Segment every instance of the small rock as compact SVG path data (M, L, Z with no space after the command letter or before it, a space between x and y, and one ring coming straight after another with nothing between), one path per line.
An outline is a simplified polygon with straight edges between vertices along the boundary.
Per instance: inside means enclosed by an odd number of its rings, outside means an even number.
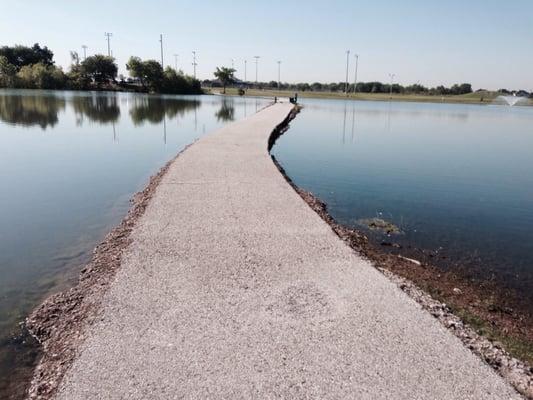
M462 290L458 288L453 288L453 292L456 294L462 294Z

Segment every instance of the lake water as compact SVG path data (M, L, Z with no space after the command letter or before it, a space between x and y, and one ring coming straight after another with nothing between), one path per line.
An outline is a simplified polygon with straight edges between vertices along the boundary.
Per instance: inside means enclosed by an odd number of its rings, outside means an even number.
M113 227L119 223L129 208L132 195L144 187L155 172L185 146L204 134L232 121L254 113L267 104L267 99L224 98L217 96L154 96L135 94L56 92L0 90L0 394L0 398L6 398L8 391L20 397L20 390L14 389L22 371L12 372L33 364L34 356L20 347L17 324L48 295L75 283L81 268L90 258L93 249Z
M339 223L365 230L375 242L394 242L404 247L401 251L417 257L423 255L442 268L457 268L483 279L494 279L517 290L529 307L533 310L533 107L521 107L415 103L303 100L304 108L291 124L290 128L276 143L272 152L295 184L313 193L327 204L331 214ZM369 230L360 220L379 217L398 226L403 233L389 236Z

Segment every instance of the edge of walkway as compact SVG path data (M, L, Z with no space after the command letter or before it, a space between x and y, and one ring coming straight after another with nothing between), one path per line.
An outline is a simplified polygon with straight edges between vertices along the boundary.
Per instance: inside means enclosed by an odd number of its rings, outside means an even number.
M28 399L48 399L54 396L64 376L78 355L78 351L87 336L87 330L97 319L101 306L102 295L106 292L121 265L122 255L132 241L130 236L138 220L142 217L160 182L172 164L179 156L198 141L196 140L183 148L154 175L150 177L149 181L145 188L133 196L130 209L119 225L112 229L95 248L91 259L80 272L78 282L73 287L50 296L27 317L24 325L28 332L41 346L40 357L35 368L27 393Z
M87 336L87 330L99 316L102 296L107 290L121 264L122 253L131 243L130 235L138 219L143 215L159 184L173 162L195 142L182 150L152 177L145 189L135 195L130 209L123 221L106 236L103 242L95 248L92 259L81 272L78 284L69 290L53 295L42 304L27 318L26 325L29 331L42 346L42 356L35 370L29 391L29 398L47 399L53 397L59 386L64 375L78 355L78 351ZM473 338L465 325L443 304L437 301L410 282L378 266L372 261L374 266L436 318L476 354L486 361L486 355L474 347L466 339ZM286 180L302 198L332 229L345 243L360 255L350 239L345 228L341 228L327 212L325 205L310 193L303 191L294 184L272 155L272 160ZM277 139L289 128L289 124L300 110L296 106L272 132L267 143L269 151ZM523 394L528 395L527 390L515 376L497 368L489 362L513 387ZM485 339L492 351L494 346ZM486 349L486 342L481 348Z

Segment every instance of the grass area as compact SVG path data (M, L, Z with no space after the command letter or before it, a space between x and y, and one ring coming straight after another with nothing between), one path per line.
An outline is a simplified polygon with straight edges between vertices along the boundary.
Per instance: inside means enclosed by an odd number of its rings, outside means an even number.
M470 312L463 308L456 308L454 307L452 311L477 332L477 333L494 342L500 342L505 350L506 350L513 356L520 360L526 361L529 365L533 365L533 343L527 339L518 337L505 333L500 330L496 329L488 322Z
M461 95L455 95L441 96L417 94L392 94L392 100L397 101L422 102L447 103L478 104L490 104L499 94L496 92L485 91ZM391 99L390 95L385 93L350 93L348 97L344 93L336 92L320 92L307 91L303 92L297 92L299 98L315 98L338 99L364 100L377 101L387 101ZM294 91L283 90L259 89L247 89L246 96L287 97L294 96ZM237 88L226 88L226 95L238 95ZM204 89L208 93L213 93L220 94L222 89L215 88L211 89ZM533 105L530 100L529 105Z

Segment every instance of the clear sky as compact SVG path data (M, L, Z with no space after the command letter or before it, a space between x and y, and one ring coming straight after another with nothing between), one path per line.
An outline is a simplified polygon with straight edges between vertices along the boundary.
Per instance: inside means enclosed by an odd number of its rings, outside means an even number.
M345 0L288 0L248 1L94 0L0 0L0 45L31 44L38 42L51 48L55 54L56 63L67 69L70 62L69 51L76 50L83 55L81 44L88 45L88 54L108 53L104 32L112 32L111 47L121 72L126 75L125 63L130 55L160 60L159 33L164 35L165 64L175 65L173 54L179 54L178 66L188 73L192 73L192 51L197 50L198 78L211 78L216 66L230 66L233 57L238 77L243 78L244 60L248 60L248 80L255 79L254 55L259 55L259 80L277 80L277 60L281 60L281 79L288 82L341 81L345 80L346 50L359 54L359 81L388 81L388 73L395 73L398 81L404 84L419 82L428 86L469 82L476 88L496 89L501 88L533 90L533 0L375 0L371 1ZM350 80L353 80L354 58L350 58Z

